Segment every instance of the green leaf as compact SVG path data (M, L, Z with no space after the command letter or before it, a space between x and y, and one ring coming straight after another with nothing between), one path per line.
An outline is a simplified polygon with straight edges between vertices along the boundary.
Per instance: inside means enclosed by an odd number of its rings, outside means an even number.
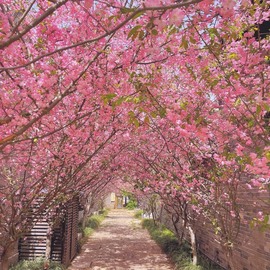
M137 127L141 126L140 125L140 124L137 118L136 117L135 113L133 111L129 111L128 113L129 117L129 121L132 125L133 124Z
M158 35L158 31L156 29L152 29L151 34L155 36Z
M117 94L113 93L108 93L110 94L102 95L102 97L101 97L104 103L107 104L108 104L109 101L113 99L113 98L117 96Z
M139 17L145 13L144 11L141 11L137 13L133 18L133 20Z
M140 125L139 121L135 118L134 118L133 122L136 127L138 128Z
M106 98L104 99L110 100L117 96L118 95L114 93L110 93L102 96L104 97L102 98Z
M210 84L212 88L216 86L219 82L219 80L218 79L214 79L213 82L212 80Z
M139 33L139 39L142 40L143 40L144 36L145 38L145 33L142 29Z
M144 123L147 124L151 123L150 122L150 120L148 116L147 115L144 119Z
M137 104L140 103L141 99L140 97L134 97L133 99L133 103Z
M268 160L270 160L270 150L268 151L267 151L265 155Z
M133 27L128 34L128 38L133 37L134 40L138 34L138 30L143 26L139 25L136 25L138 26Z
M188 102L186 101L181 101L180 104L180 108L184 110L187 108L188 104Z
M234 53L230 53L228 56L229 59L237 59L238 57L238 55L237 54L233 52Z
M196 124L199 125L204 122L205 122L205 121L204 117L200 115L200 117L199 115L195 121Z
M213 40L215 36L219 38L220 40L220 36L216 28L209 28L208 31L210 35L210 36Z
M264 108L266 111L270 111L270 105L266 104L264 104Z
M162 108L159 110L159 114L161 118L164 118L166 115L166 108Z
M260 105L257 105L256 109L256 113L259 114L261 113L262 109Z
M125 97L124 101L127 102L133 102L133 97L129 96L127 97Z
M190 40L190 41L192 44L196 44L197 42L191 35Z
M234 103L235 107L239 106L241 103L241 99L239 96Z
M172 51L170 47L168 47L170 46L166 47L166 51L169 53L172 53Z
M137 9L133 8L128 8L124 7L120 9L121 13L123 14L127 14L135 11Z
M188 42L185 37L184 35L182 38L181 46L180 44L180 46L184 48L186 51L188 48Z
M154 111L153 111L150 113L151 117L156 118L157 117L157 113Z
M129 111L128 114L130 118L134 118L135 117L135 113L133 111Z
M110 22L111 21L115 21L120 18L118 17L120 16L111 15L113 16L111 16L108 18Z
M114 108L120 105L124 102L126 101L126 97L123 96L119 98L115 101L114 101L112 105L113 107Z
M174 25L173 27L170 28L172 29L170 29L168 34L169 36L174 34L177 33L177 29Z
M255 122L254 119L250 119L248 122L248 127L250 128L255 126Z

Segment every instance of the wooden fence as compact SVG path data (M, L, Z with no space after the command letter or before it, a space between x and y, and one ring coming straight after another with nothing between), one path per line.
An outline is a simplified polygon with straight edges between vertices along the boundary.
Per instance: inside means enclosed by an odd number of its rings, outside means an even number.
M78 232L78 223L79 203L79 199L76 197L66 203L64 207L65 209L65 213L64 217L60 219L60 222L53 226L53 222L49 221L45 216L38 219L38 221L31 230L24 237L20 239L19 244L19 260L28 259L33 259L39 257L46 257L49 253L49 258L54 261L60 262L67 266L72 260L75 256L77 252Z

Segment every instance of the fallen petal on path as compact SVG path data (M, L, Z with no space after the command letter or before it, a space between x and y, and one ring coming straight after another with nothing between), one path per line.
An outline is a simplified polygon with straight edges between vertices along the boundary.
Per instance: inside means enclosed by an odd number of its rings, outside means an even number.
M93 233L93 234L82 248L81 253L73 260L72 264L67 270L130 270L173 270L174 268L170 261L160 248L150 237L147 231L143 229L140 224L140 221L134 218L134 212L122 209L114 209L116 210L111 210L99 229Z

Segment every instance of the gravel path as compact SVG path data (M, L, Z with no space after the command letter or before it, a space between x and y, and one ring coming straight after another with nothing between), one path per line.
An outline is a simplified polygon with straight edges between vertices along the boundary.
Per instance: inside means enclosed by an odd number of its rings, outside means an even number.
M83 247L81 252L73 261L68 270L100 270L102 269L115 270L173 270L174 268L166 256L155 242L150 237L147 231L141 228L140 221L133 217L134 212L120 209L111 210L99 229L91 236Z

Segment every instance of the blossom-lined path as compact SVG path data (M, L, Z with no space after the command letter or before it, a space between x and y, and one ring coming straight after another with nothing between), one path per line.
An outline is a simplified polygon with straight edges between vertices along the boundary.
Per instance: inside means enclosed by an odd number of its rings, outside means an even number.
M91 236L83 247L81 253L73 260L72 264L68 270L97 270L101 269L116 270L173 270L174 268L167 257L161 250L159 246L151 239L147 231L143 229L140 224L140 221L134 218L134 212L132 211L118 209L116 210L111 210L108 216L104 221L99 229Z

